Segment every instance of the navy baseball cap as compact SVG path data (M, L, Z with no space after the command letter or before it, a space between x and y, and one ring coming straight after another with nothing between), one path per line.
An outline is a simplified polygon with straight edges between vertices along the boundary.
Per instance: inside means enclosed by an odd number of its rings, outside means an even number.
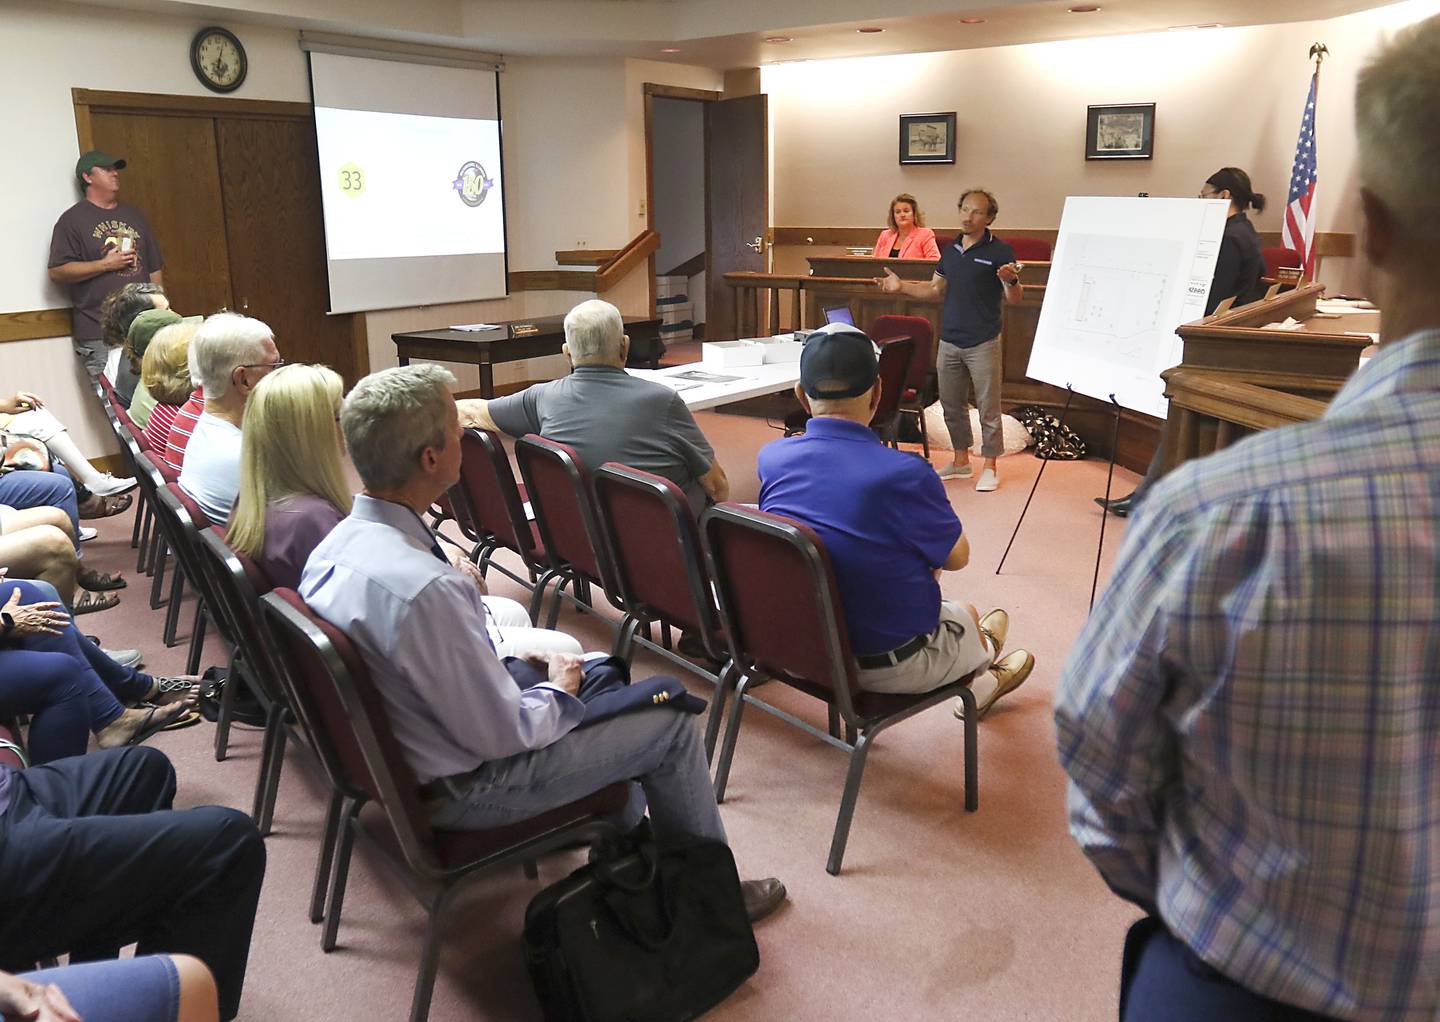
M832 323L813 332L806 338L800 361L800 383L804 392L812 398L833 399L854 397L865 393L873 386L878 376L878 360L873 343L865 333L855 326L841 323Z

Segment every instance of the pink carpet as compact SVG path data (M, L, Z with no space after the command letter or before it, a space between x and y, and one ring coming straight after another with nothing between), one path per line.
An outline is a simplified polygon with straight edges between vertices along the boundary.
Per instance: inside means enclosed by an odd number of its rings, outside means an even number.
M763 960L758 975L708 1017L719 1020L1028 1019L1085 1022L1115 1018L1120 947L1133 910L1110 895L1068 836L1050 705L1062 661L1086 617L1100 516L1090 498L1104 490L1104 465L1094 461L1050 465L1002 575L993 573L1040 464L1024 454L1002 460L1002 489L981 495L959 481L947 484L973 547L970 567L943 579L946 596L1011 612L1009 648L1028 647L1038 659L1034 676L980 724L980 810L969 815L962 810L961 725L944 706L881 735L869 760L841 877L823 870L847 765L844 755L762 713L746 714L723 816L744 876L779 875L790 889L790 903L756 930ZM242 1014L244 1019L401 1019L408 1013L425 914L406 889L361 847L356 851L337 951L325 956L306 914L324 806L325 788L292 747L281 786ZM522 962L519 935L525 906L543 884L558 880L582 861L578 852L541 862L541 883L526 881L518 870L477 883L451 913L431 1019L533 1020L540 1018ZM185 647L166 650L160 640L161 614L148 609L148 581L135 574L129 514L100 522L101 538L86 545L87 560L103 570L126 569L132 581L119 608L80 620L109 646L142 646L152 671L180 671ZM259 747L259 732L238 727L227 762L215 762L209 724L154 739L177 765L181 805L218 803L250 810ZM703 413L698 417L729 473L737 501L756 499L755 453L777 433L761 420ZM567 611L560 622L592 648L608 648L612 635L601 622ZM776 700L823 726L818 704L792 693ZM1109 571L1124 525L1111 519L1102 574ZM494 592L519 597L519 587L496 574ZM658 658L643 655L636 675L659 670ZM1116 491L1128 492L1134 475L1117 470ZM212 633L206 664L221 653Z

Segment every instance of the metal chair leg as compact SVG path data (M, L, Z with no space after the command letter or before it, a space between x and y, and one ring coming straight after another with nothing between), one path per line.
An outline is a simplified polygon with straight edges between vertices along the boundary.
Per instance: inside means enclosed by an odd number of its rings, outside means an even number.
M277 702L268 707L260 767L258 772L253 817L262 836L268 836L272 829L274 811L285 753L286 737L285 726L286 708Z
M839 875L856 803L871 740L870 733L861 733L855 743L828 859L826 869L831 875Z
M177 569L172 576L171 592L168 599L163 632L163 639L167 648L175 646L178 641L177 636L178 622L184 591L184 572Z
M325 897L334 860L344 798L341 792L332 790L326 811L325 822L312 890L312 896L309 914L310 922L318 924L325 918Z
M132 549L139 547L142 522L148 509L148 505L143 490L137 490L134 505L134 517L130 545Z
M538 867L535 859L526 859L522 864L524 875L529 879L534 880L538 879Z
M637 630L641 624L640 619L631 614L627 614L618 633L613 649L612 655L630 665L634 650L634 638Z
M205 634L208 626L208 617L203 598L197 596L196 607L192 627L192 632L187 660L187 674L193 675L199 673L205 638Z
M155 520L153 509L148 502L145 508L138 549L136 567L137 572L143 571L150 555L150 546L153 541L152 531L158 534L158 525Z
M922 450L927 461L930 457L930 449L928 443L928 436L924 410L922 407L917 413L918 427L922 440Z
M410 1022L424 1022L428 1017L438 967L443 915L455 888L451 886L441 890L430 907L425 939L415 987L410 1015Z
M964 758L965 780L965 807L967 812L975 812L978 808L978 713L975 696L968 687L959 689L959 696L964 707Z
M350 799L348 806L340 819L338 835L338 847L331 873L324 928L322 936L322 950L328 953L336 948L338 929L342 910L350 860L354 842L354 823L362 804L358 799Z
M166 560L163 556L158 559L152 579L152 585L150 597L150 605L152 610L157 609L163 604L162 594L163 590L166 565ZM177 566L176 575L181 574Z
M833 737L838 739L841 735L840 726L840 719L838 709L834 703L827 704L828 718L828 733Z
M674 650L672 634L670 625L667 620L661 620L660 624L661 640L661 644L667 649Z
M227 756L229 735L233 717L233 710L236 688L241 683L234 659L232 655L218 710L214 743L214 754L217 762L223 762Z
M744 697L752 680L747 676L740 683L735 693L714 782L716 800L717 804L723 803L734 751L745 703Z
M717 680L715 695L712 702L706 726L705 745L707 765L713 762L714 751L720 725L725 713L728 698L735 685L735 679L738 673L734 667L733 660L727 660L723 666Z
M538 615L541 608L546 587L552 579L557 576L553 569L545 571L535 583L528 610L532 625L538 623Z

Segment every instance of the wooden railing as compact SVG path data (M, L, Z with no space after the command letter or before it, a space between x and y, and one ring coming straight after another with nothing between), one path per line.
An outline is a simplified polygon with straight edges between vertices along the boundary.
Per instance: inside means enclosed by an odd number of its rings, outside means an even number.
M510 291L546 291L553 290L603 293L611 289L659 248L661 236L656 232L647 228L619 250L597 251L590 254L607 257L598 262L594 270L571 271L565 270L513 271L508 276ZM582 249L556 253L557 262L573 265L573 256Z
M791 328L805 329L810 326L808 306L804 292L824 290L829 297L839 292L874 298L883 297L872 280L863 278L775 274L746 271L725 273L723 280L731 288L737 336L748 337L772 336L780 332L782 303L789 303ZM909 303L926 304L927 299L903 296Z
M1166 383L1166 394L1170 401L1168 425L1165 435L1164 467L1166 471L1186 461L1206 456L1256 432L1313 420L1324 414L1328 401L1289 393L1268 387L1241 381L1225 374L1177 366L1161 374Z

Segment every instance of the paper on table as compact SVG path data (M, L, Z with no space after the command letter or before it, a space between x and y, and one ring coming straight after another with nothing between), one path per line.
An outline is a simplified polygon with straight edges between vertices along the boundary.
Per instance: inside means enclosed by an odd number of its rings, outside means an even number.
M1287 317L1284 321L1268 323L1263 326L1262 329L1270 330L1291 331L1297 331L1303 329L1303 324L1291 317Z
M453 325L449 329L462 331L475 332L496 330L501 328L499 324L481 323Z

